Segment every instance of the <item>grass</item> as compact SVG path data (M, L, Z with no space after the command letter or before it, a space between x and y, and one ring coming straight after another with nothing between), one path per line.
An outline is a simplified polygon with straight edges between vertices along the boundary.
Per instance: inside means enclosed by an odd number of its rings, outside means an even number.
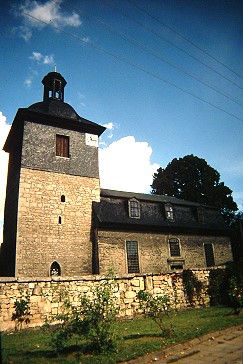
M44 364L76 364L80 363L85 364L108 364L117 363L141 356L146 353L156 351L172 344L182 342L191 338L198 337L209 332L227 328L236 325L243 324L243 315L236 316L230 314L230 309L222 307L209 307L211 308L196 309L178 312L174 318L174 326L175 336L172 338L161 337L159 329L155 323L150 319L138 318L131 320L124 320L116 323L116 330L120 333L121 339L117 353L113 353L109 355L94 355L83 352L82 343L73 341L68 345L62 354L56 354L50 344L52 331L34 330L27 330L16 333L6 333L2 334L2 355L4 364L28 364L33 363Z

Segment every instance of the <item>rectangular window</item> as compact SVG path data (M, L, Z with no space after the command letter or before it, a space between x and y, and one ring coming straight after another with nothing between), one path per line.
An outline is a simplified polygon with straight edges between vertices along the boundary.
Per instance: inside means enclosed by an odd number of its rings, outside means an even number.
M138 248L138 242L136 241L126 241L127 260L128 268L128 273L138 273L140 272L139 267Z
M174 257L176 256L180 256L180 247L179 240L176 238L171 238L170 240L169 238L170 250L170 255Z
M205 244L204 245L205 256L206 262L206 266L209 267L214 266L215 264L213 248L213 245L211 243L207 243Z
M67 136L60 135L56 135L56 156L64 157L69 158L69 137Z
M165 213L166 219L171 220L175 219L174 218L173 207L170 205L165 205Z
M129 217L134 218L140 218L140 205L139 201L138 201L134 199L130 200L129 201Z

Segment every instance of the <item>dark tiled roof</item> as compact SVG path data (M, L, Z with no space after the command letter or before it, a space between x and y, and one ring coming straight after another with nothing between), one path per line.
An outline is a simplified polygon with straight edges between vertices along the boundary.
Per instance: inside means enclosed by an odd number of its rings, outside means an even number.
M94 203L94 212L96 219L96 223L101 227L141 230L157 230L161 231L168 230L181 231L189 233L197 230L203 233L217 232L226 233L228 230L220 213L217 209L207 206L203 206L197 203L182 200L168 196L154 195L121 191L107 190L101 189L101 201L98 203ZM128 201L132 198L137 199L140 203L140 218L129 218ZM174 219L170 220L166 219L165 212L165 204L170 203L173 207ZM203 223L199 221L197 211L200 207L203 209L204 219Z

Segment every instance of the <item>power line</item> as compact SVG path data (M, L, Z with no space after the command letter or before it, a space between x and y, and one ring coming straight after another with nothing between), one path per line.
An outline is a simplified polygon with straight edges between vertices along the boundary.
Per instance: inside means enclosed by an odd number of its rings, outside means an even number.
M109 55L118 60L121 62L128 64L133 67L149 75L166 83L187 94L221 111L238 120L243 121L243 119L242 119L219 107L190 92L161 77L161 76L156 75L145 69L144 68L122 58L108 51L92 42L88 41L87 41L76 35L68 32L61 28L52 24L51 21L49 22L44 21L32 15L25 12L21 12L23 14L42 23L47 25L51 25L54 29L56 29L62 33L90 46L97 49L102 52Z
M152 49L145 46L142 43L131 37L126 35L125 33L121 32L109 24L92 15L87 11L82 9L82 13L84 13L88 15L91 19L100 24L111 32L120 38L141 49L146 53L149 54L172 67L176 69L206 86L216 92L242 107L243 105L221 90L214 86L209 85L207 82L192 74L183 68L181 66L171 62L171 61L160 55ZM79 12L78 9L67 5L62 5L72 10L75 9L75 11ZM54 0L52 1L56 2L58 1Z
M208 52L200 47L182 34L177 31L170 26L151 14L143 8L138 5L132 0L126 0L130 3L135 7L140 10L153 19L180 37L185 40L196 48L198 49L217 62L233 73L240 78L242 78L242 76L237 73L225 64L212 55Z
M205 63L185 50L181 47L180 47L173 42L164 37L156 31L140 22L141 21L136 20L130 16L125 12L117 8L113 3L111 4L106 0L102 0L104 1L111 7L122 14L122 15L126 17L133 22L136 23L165 42L178 49L191 58L197 61L206 67L220 76L241 90L243 89L243 88L233 81L225 76L221 73Z

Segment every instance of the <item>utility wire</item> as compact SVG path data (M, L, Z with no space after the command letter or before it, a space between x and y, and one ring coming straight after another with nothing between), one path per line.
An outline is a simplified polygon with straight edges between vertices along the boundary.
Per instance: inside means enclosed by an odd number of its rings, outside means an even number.
M243 105L239 102L234 99L228 94L219 89L215 86L210 86L207 82L192 74L182 67L172 62L166 58L160 55L152 49L148 47L144 46L144 44L131 37L126 35L125 33L121 32L109 24L92 15L87 11L82 9L81 12L86 14L90 18L94 21L100 24L105 28L116 36L143 50L146 53L156 58L172 67L176 69L206 86L214 91L227 98L233 102L241 106L242 107ZM74 10L79 13L78 9L72 7L68 5L69 6L64 6L69 9ZM56 2L58 1L54 0L52 1Z
M143 8L138 5L132 0L127 0L128 2L138 9L143 12L150 17L162 25L167 28L174 33L189 43L199 50L204 53L215 61L217 62L233 73L240 78L242 78L242 76L237 73L225 64L215 57L205 50L201 48L196 44L182 34L177 31L170 26L151 14Z
M180 47L173 42L169 40L164 37L159 33L153 29L145 25L141 22L137 20L136 20L130 16L125 12L117 8L114 4L110 4L109 0L102 0L104 1L111 7L122 14L122 15L126 17L133 22L136 23L148 31L167 43L178 49L193 59L197 61L206 67L237 87L241 90L243 89L243 88L236 83L231 80L215 69L202 61L196 57L192 55L181 47Z
M215 105L210 102L205 100L199 96L198 96L167 80L145 69L144 68L124 59L108 51L92 42L88 41L87 41L76 35L68 32L61 28L52 24L51 21L49 22L44 21L28 13L24 12L21 13L46 25L50 25L55 29L56 29L62 33L75 39L92 47L97 49L102 52L109 55L118 60L121 62L128 64L133 67L149 75L166 83L187 94L221 111L238 120L243 121L243 119L242 119L235 115Z

